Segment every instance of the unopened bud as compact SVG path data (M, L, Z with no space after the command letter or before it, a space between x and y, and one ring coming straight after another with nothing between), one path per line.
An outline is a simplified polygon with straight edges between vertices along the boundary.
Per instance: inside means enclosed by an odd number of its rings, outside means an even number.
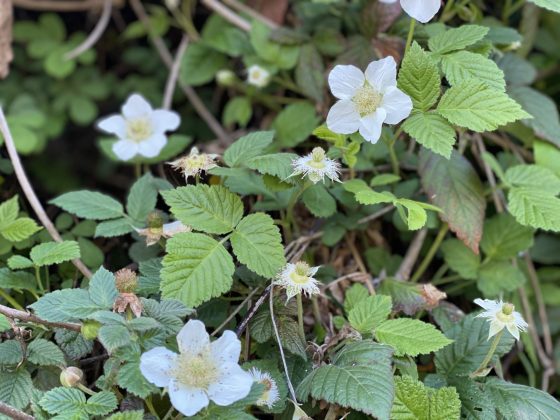
M126 268L120 270L115 273L115 283L117 290L121 293L132 293L137 289L138 283L137 274L133 270Z
M82 382L83 378L84 378L84 374L82 370L76 367L68 367L61 371L60 378L60 383L65 387L75 387Z
M233 85L235 83L236 77L234 73L230 70L225 69L223 70L219 70L216 74L216 80L220 85L228 87Z
M86 320L83 324L81 328L81 333L84 338L89 340L93 340L97 338L98 332L101 326L102 325L98 322L93 320Z

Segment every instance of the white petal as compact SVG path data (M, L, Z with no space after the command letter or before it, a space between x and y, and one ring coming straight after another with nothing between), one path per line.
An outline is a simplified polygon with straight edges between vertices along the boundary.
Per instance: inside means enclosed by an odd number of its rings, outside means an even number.
M480 306L487 311L491 311L492 312L496 310L497 309L501 309L501 304L498 302L493 300L476 298L474 301L474 303Z
M130 160L133 157L138 153L138 144L127 140L119 140L112 145L112 150L116 156L120 159L124 161Z
M174 380L170 384L168 391L172 405L180 412L186 416L193 416L202 409L208 406L209 402L208 396L202 389L190 388Z
M426 23L432 19L436 15L439 10L441 6L441 0L401 0L401 5L405 12L411 17L422 23Z
M356 108L356 105L350 100L340 100L333 105L329 111L326 121L327 127L333 132L341 134L351 134L357 131L359 127L360 116Z
M97 123L97 128L101 130L111 134L115 134L117 137L121 139L126 137L126 122L121 115L113 115L100 120Z
M382 93L390 86L396 86L396 62L392 56L389 56L383 59L371 62L366 69L365 74L367 81L377 90Z
M379 2L389 4L395 3L398 0L379 0Z
M328 80L331 91L334 96L339 99L351 99L359 88L363 87L365 81L364 74L360 69L352 65L338 65L333 68L328 77Z
M153 111L152 117L152 121L153 131L163 133L169 131L175 130L179 127L180 123L180 117L176 112L160 109Z
M180 330L177 336L177 342L181 353L196 354L206 350L209 344L209 336L206 331L204 323L198 320L189 320L185 326Z
M220 338L211 343L211 350L215 360L219 361L220 364L230 362L236 363L238 362L241 350L241 343L237 336L234 332L230 331L225 331Z
M161 133L156 133L152 135L152 136L138 144L138 153L143 156L148 158L152 158L158 156L161 151L167 143L167 139L165 135Z
M488 340L499 332L504 328L504 324L496 319L495 319L490 322L489 335Z
M245 371L236 363L226 363L220 367L220 379L215 383L210 385L208 389L208 397L218 405L226 406L246 397L249 393L253 383L253 379L249 373Z
M387 89L384 94L381 105L387 112L385 123L390 124L396 124L409 116L412 110L413 106L411 98L396 87L391 86Z
M522 331L526 331L528 327L528 326L527 322L523 319L522 315L518 312L514 312L513 315L515 323L520 330Z
M122 107L122 113L126 119L133 119L138 118L144 116L150 115L153 111L151 106L144 97L138 94L132 94L125 103Z
M143 376L151 383L159 387L167 387L172 379L168 373L173 370L177 356L178 355L164 347L157 347L141 355L140 362L140 370Z
M519 340L520 336L519 330L513 322L508 322L506 325L507 330L514 336L516 340Z
M386 116L386 111L382 108L378 108L375 113L369 115L364 117L360 120L360 124L359 131L366 141L370 142L374 144L378 141L381 135L382 125L385 120Z

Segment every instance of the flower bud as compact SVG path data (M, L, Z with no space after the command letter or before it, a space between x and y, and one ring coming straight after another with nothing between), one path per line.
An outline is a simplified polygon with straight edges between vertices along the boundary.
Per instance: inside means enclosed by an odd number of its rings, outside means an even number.
M138 283L137 274L132 270L127 268L123 268L115 273L115 283L117 290L121 293L132 293L137 289Z
M219 70L216 74L216 79L217 83L223 86L228 87L233 86L236 80L236 76L235 75L231 70L223 69L224 70Z
M502 307L502 310L503 314L507 315L511 315L513 312L515 308L513 304L509 303L504 303Z
M82 370L76 367L68 367L61 371L60 378L60 383L65 387L75 387L82 382L83 378L84 378L84 374Z
M90 340L97 338L98 332L101 326L102 325L98 322L93 320L86 320L83 324L81 328L81 333L84 338Z

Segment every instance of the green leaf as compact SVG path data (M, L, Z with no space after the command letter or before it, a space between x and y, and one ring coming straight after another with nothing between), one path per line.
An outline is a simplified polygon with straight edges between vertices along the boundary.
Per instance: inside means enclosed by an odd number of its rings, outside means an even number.
M381 323L386 320L391 312L392 304L391 296L379 295L371 296L358 302L348 313L348 319L352 327L362 334L371 334L376 327Z
M401 180L400 176L394 174L390 174L386 173L388 174L382 174L374 176L370 181L370 185L371 187L382 186L392 184L400 181Z
M480 384L466 377L454 377L447 381L449 384L454 386L459 394L461 401L461 406L462 418L472 420L492 420L496 418L495 406L488 393L483 392L480 388Z
M365 300L370 296L368 290L363 284L359 283L354 283L350 288L346 289L344 304L344 309L347 314L361 302Z
M545 167L554 172L558 176L560 176L560 149L556 146L547 142L543 141L534 141L533 146L535 159L535 163L540 166Z
M29 259L20 255L12 255L7 261L8 267L13 270L29 268L33 266L33 262Z
M280 112L272 123L272 127L276 132L276 140L275 144L278 148L283 147L293 147L299 144L309 137L318 124L319 120L315 110L315 106L308 102L298 102L287 106Z
M24 357L22 346L17 340L9 340L0 343L0 369L9 366L14 367L19 364L23 361Z
M226 164L231 167L235 167L244 166L246 162L255 157L262 155L266 149L272 142L274 135L274 131L261 131L250 133L236 140L225 152L223 157Z
M238 96L229 100L224 109L223 113L222 118L224 125L229 126L235 123L239 124L241 127L245 127L248 123L252 115L252 106L251 101L246 97Z
M501 91L505 91L506 84L503 71L499 68L495 62L487 58L482 55L467 51L459 51L442 57L442 69L449 83L453 86L472 79L484 82L489 87Z
M306 44L302 46L295 72L295 80L298 87L302 90L303 94L318 103L322 103L325 95L323 94L325 82L324 72L325 72L323 60L316 47L312 44Z
M266 278L274 278L285 264L284 249L282 245L282 239L278 228L271 217L264 213L256 213L247 216L241 220L235 229L230 239L235 254L240 262L246 265L249 269Z
M560 199L533 188L517 188L511 188L508 194L508 210L521 225L553 231L557 232L560 231L560 220L557 215L560 214Z
M310 394L315 399L337 404L343 407L348 407L384 419L389 418L394 392L393 378L391 366L391 358L392 352L390 347L375 343L370 340L350 343L343 347L334 357L331 364L324 365L312 371L300 384L297 389L297 393L300 399L306 400Z
M560 4L558 3L554 0L528 0L530 1L535 4L536 4L541 7L545 8L552 11L560 13Z
M19 208L18 195L15 195L10 199L0 204L0 230L7 226L17 219L19 212Z
M30 306L40 318L53 322L63 322L77 319L78 318L84 318L95 312L106 308L100 307L91 300L88 291L81 289L62 289L46 294Z
M560 178L549 169L538 165L526 164L521 165L517 165L510 168L505 172L505 181L509 184L516 187L524 187L536 190L539 190L546 194L556 195L560 193Z
M405 121L402 126L403 130L423 146L449 159L455 143L455 129L440 115L433 113L415 113Z
M161 192L167 205L169 205L173 214L182 222L186 225L192 226L196 230L217 234L224 234L232 231L243 216L243 205L239 197L221 185L211 186L200 184L195 186L191 185Z
M408 355L415 356L419 354L425 354L436 351L444 347L453 342L447 338L431 324L426 323L415 319L405 318L386 320L378 326L375 331L375 335L378 340L395 348L397 355Z
M97 338L106 349L110 353L111 353L118 348L130 344L131 340L131 336L127 328L121 325L103 325L99 330Z
M140 410L134 410L136 411L129 410L118 413L116 413L107 418L106 420L143 420L144 416L144 412Z
M283 45L270 40L271 29L263 23L258 20L253 20L250 35L251 44L260 58L282 69L291 69L296 65L300 51L299 47L291 45Z
M430 38L428 44L431 51L438 54L444 54L452 51L465 49L464 48L476 43L485 37L489 30L487 27L475 25L462 25L462 26L444 31Z
M18 242L26 239L42 228L36 224L36 222L32 219L24 217L25 218L20 218L8 224L3 224L0 228L0 234L5 237L8 241L13 242Z
M480 255L476 254L469 248L460 241L456 239L448 239L442 245L442 250L446 264L453 270L457 272L463 279L477 279L478 275L478 270L481 262Z
M84 190L80 191L66 193L50 201L50 203L58 206L70 213L86 219L103 220L121 217L123 216L123 207L119 202L110 197L100 193L91 191Z
M113 392L106 391L102 391L97 393L89 398L85 407L86 412L91 415L98 416L105 415L117 409L117 398Z
M2 371L0 375L0 401L18 409L22 409L26 407L30 401L33 384L30 374L25 368L20 368L14 371Z
M138 221L145 222L150 212L154 210L157 200L157 189L154 182L154 179L150 173L147 173L137 180L132 186L128 195L126 208L129 216Z
M275 176L285 181L293 172L292 162L299 157L298 155L291 153L276 153L274 154L269 154L255 157L246 162L247 167L257 170L260 174L267 174Z
M420 203L415 201L402 198L404 199L399 199L394 202L397 209L402 218L407 224L408 228L411 230L417 230L421 228L426 224L427 220L427 214L423 207ZM405 217L403 208L406 209L407 213Z
M35 246L31 249L30 256L31 259L36 266L41 266L57 264L77 258L80 258L80 249L78 243L74 241L65 241L61 242L46 242Z
M140 371L139 360L135 360L120 367L117 377L117 381L119 386L125 389L129 392L141 398L145 398L150 394L156 390L156 387L147 381Z
M431 58L415 41L405 56L402 63L398 79L398 87L411 97L415 109L426 111L430 109L436 102L440 95L441 83L439 72L435 62Z
M441 209L440 218L449 224L450 229L474 252L478 254L478 245L481 239L486 203L483 186L476 172L469 161L457 152L453 152L450 161L435 154L423 150L420 155L419 168L422 184L431 202Z
M197 86L210 82L214 77L217 71L226 67L228 62L227 57L223 54L213 49L208 47L201 42L197 42L190 44L182 58L179 73L179 77L182 82L188 85Z
M232 258L222 244L205 235L197 233L181 233L171 238L166 245L167 254L163 260L163 267L161 273L161 290L164 298L178 299L190 307L195 307L206 301L219 296L228 291L232 284L232 277L235 268Z
M480 244L482 249L488 258L495 259L502 259L515 258L520 252L525 251L533 246L533 237L534 233L533 229L520 225L510 215L504 214L500 214L486 221L484 225L484 233Z
M515 291L525 283L526 279L522 272L509 261L491 261L482 265L479 270L477 285L479 289L485 297L494 298L500 297L505 293Z
M503 125L525 118L530 118L529 114L524 111L519 104L512 99L505 93L489 87L483 82L473 79L469 79L448 89L442 97L437 108L438 112L454 125L467 128L477 132L492 131Z
M120 218L116 219L104 221L97 224L95 229L95 233L94 237L114 237L124 235L130 233L134 231L134 227L130 223L129 219L125 218Z
M115 279L114 275L103 267L100 267L91 278L89 286L89 294L92 301L101 308L105 308L107 309L112 308L113 304L118 296L118 292L115 283Z
M64 354L59 348L58 346L51 342L43 339L36 339L30 343L27 348L27 357L29 362L43 366L60 366L65 364Z
M79 390L74 388L56 387L45 393L39 402L39 404L43 409L51 414L72 413L77 413L84 409L86 402L86 396Z
M336 202L332 195L327 190L324 186L325 185L317 184L306 189L303 193L301 198L308 210L315 216L321 218L329 217L336 213L337 207Z

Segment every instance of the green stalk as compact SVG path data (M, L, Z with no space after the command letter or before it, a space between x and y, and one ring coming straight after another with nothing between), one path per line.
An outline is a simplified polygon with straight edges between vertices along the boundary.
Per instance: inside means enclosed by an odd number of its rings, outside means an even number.
M405 50L405 57L411 45L415 29L416 20L412 18L411 18L408 35L407 38Z
M305 335L303 317L303 309L302 296L302 292L301 292L296 295L297 305L297 311L298 321L299 333L303 341L304 343L305 341Z
M440 246L448 230L448 226L445 222L441 227L435 239L423 260L411 279L411 282L417 282L424 273L428 267Z
M491 346L486 356L482 362L479 366L474 372L469 375L472 378L476 377L483 373L486 368L490 362L495 352L498 345L503 334L503 329L497 334L496 334L491 344Z
M24 308L10 295L2 289L0 287L0 296L14 308L20 310L24 310Z

